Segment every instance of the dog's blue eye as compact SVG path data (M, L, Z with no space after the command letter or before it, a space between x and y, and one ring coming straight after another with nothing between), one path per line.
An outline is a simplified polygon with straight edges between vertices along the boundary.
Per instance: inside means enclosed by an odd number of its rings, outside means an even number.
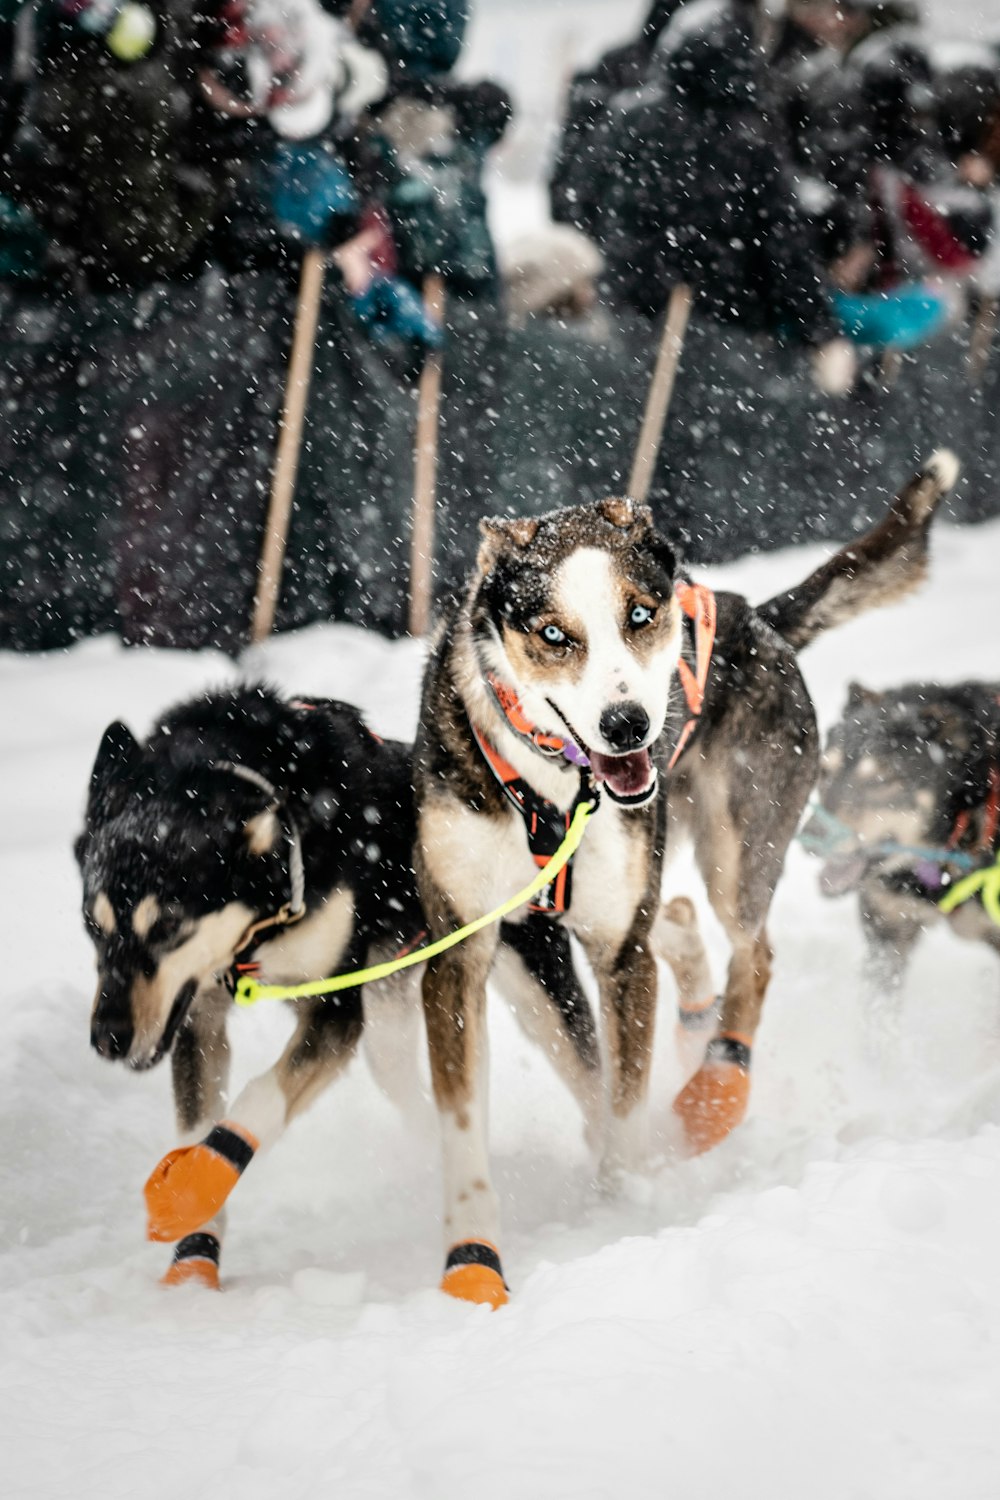
M555 646L565 644L567 640L567 635L557 626L551 623L542 628L540 633L542 638L547 644Z
M635 604L630 612L629 618L629 622L632 626L637 628L648 624L652 621L654 612L647 606L640 604Z

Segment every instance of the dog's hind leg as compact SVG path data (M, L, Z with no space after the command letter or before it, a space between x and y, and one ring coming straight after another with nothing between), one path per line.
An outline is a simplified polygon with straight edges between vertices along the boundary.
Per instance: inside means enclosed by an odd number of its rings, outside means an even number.
M510 1005L524 1033L547 1054L555 1070L578 1103L583 1114L587 1144L596 1151L603 1137L603 1082L599 1044L592 1009L580 984L566 931L561 924L545 916L530 917L520 924L504 923L494 974L499 989Z
M651 933L654 953L670 967L677 989L677 1017L676 1036L677 1048L686 1072L693 1072L703 1059L707 1042L716 1028L719 1016L720 998L715 993L707 955L701 936L693 903L687 897L679 896L661 906Z
M232 1001L221 987L201 997L178 1034L170 1054L176 1122L182 1141L190 1145L200 1140L224 1112L228 1083L230 1059L226 1022ZM199 1232L184 1236L176 1245L170 1267L162 1279L164 1286L194 1282L218 1289L220 1256L225 1224L225 1209L200 1226Z
M712 905L732 948L717 1032L707 1046L704 1062L674 1100L674 1108L683 1125L689 1148L698 1154L720 1143L743 1119L749 1102L752 1048L771 971L772 955L765 924L786 852L808 793L811 763L801 756L802 767L794 780L790 775L780 795L765 795L766 774L743 761L738 769L745 780L734 788L731 756L710 761L691 783L697 799L696 857Z
M310 1002L277 1064L245 1085L226 1117L196 1144L170 1152L156 1168L145 1186L149 1238L168 1241L188 1236L216 1218L233 1188L258 1150L273 1145L293 1116L302 1111L339 1073L356 1050L362 1029L361 1000L355 991Z

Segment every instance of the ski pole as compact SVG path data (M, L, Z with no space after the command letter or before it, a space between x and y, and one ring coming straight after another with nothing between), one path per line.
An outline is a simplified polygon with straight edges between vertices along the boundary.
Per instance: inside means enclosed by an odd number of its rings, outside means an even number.
M681 355L692 301L692 289L680 282L672 289L633 462L628 488L629 496L643 503L648 496Z
M305 413L312 373L316 337L326 262L325 252L311 247L305 251L300 279L294 327L264 539L260 558L250 640L257 643L267 638L272 631L280 592L280 585L299 461Z
M414 493L411 540L409 616L408 629L412 636L426 635L430 623L440 402L443 364L441 350L432 350L427 353L420 378L414 457ZM424 302L429 315L443 325L445 297L443 278L438 274L429 274L424 280Z

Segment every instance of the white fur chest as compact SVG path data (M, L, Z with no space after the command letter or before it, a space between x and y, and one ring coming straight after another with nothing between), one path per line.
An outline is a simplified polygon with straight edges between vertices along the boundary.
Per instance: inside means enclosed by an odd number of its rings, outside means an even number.
M618 947L628 930L648 879L648 850L638 828L630 830L629 821L635 823L637 815L619 808L605 796L598 811L589 822L583 842L574 860L571 907L565 919L572 930Z
M255 954L261 965L259 978L265 983L290 984L303 983L330 975L337 971L351 938L354 922L354 906L352 894L347 889L336 889L322 904L310 909L300 922L288 927L278 936L259 947Z

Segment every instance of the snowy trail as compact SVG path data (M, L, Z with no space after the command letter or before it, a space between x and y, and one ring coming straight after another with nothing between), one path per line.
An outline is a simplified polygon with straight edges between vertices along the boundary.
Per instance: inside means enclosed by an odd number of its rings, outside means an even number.
M995 1500L1000 1491L1000 977L990 956L938 932L924 942L907 988L905 1038L883 1074L867 1055L859 992L861 941L851 903L822 901L807 856L794 849L774 909L775 974L760 1039L750 1120L725 1146L698 1162L671 1160L665 1122L677 1082L667 977L652 1092L661 1154L646 1191L618 1204L597 1197L576 1111L542 1057L525 1043L500 1004L493 1005L493 1149L513 1303L496 1316L452 1302L433 1290L440 1269L438 1161L432 1123L402 1120L359 1062L241 1183L231 1202L222 1295L157 1287L166 1253L144 1242L140 1184L173 1137L167 1070L137 1077L101 1061L86 1046L92 973L70 850L91 760L105 722L121 715L139 732L175 698L236 675L225 657L123 650L105 639L47 659L0 656L1 897L7 956L0 1038L0 1492L10 1500L309 1499L324 1494L351 1500L650 1500L654 1497L841 1500ZM1000 522L936 534L931 581L917 600L837 631L802 657L824 724L838 712L851 676L876 686L922 676L997 676L994 608ZM379 732L409 734L416 712L421 651L341 627L317 627L270 643L250 666L290 689L357 700ZM803 576L824 551L813 548L753 559L701 575L760 599ZM272 1061L289 1026L278 1007L234 1017L235 1084ZM668 889L696 891L684 858L668 876ZM724 958L717 927L705 918L717 974Z

